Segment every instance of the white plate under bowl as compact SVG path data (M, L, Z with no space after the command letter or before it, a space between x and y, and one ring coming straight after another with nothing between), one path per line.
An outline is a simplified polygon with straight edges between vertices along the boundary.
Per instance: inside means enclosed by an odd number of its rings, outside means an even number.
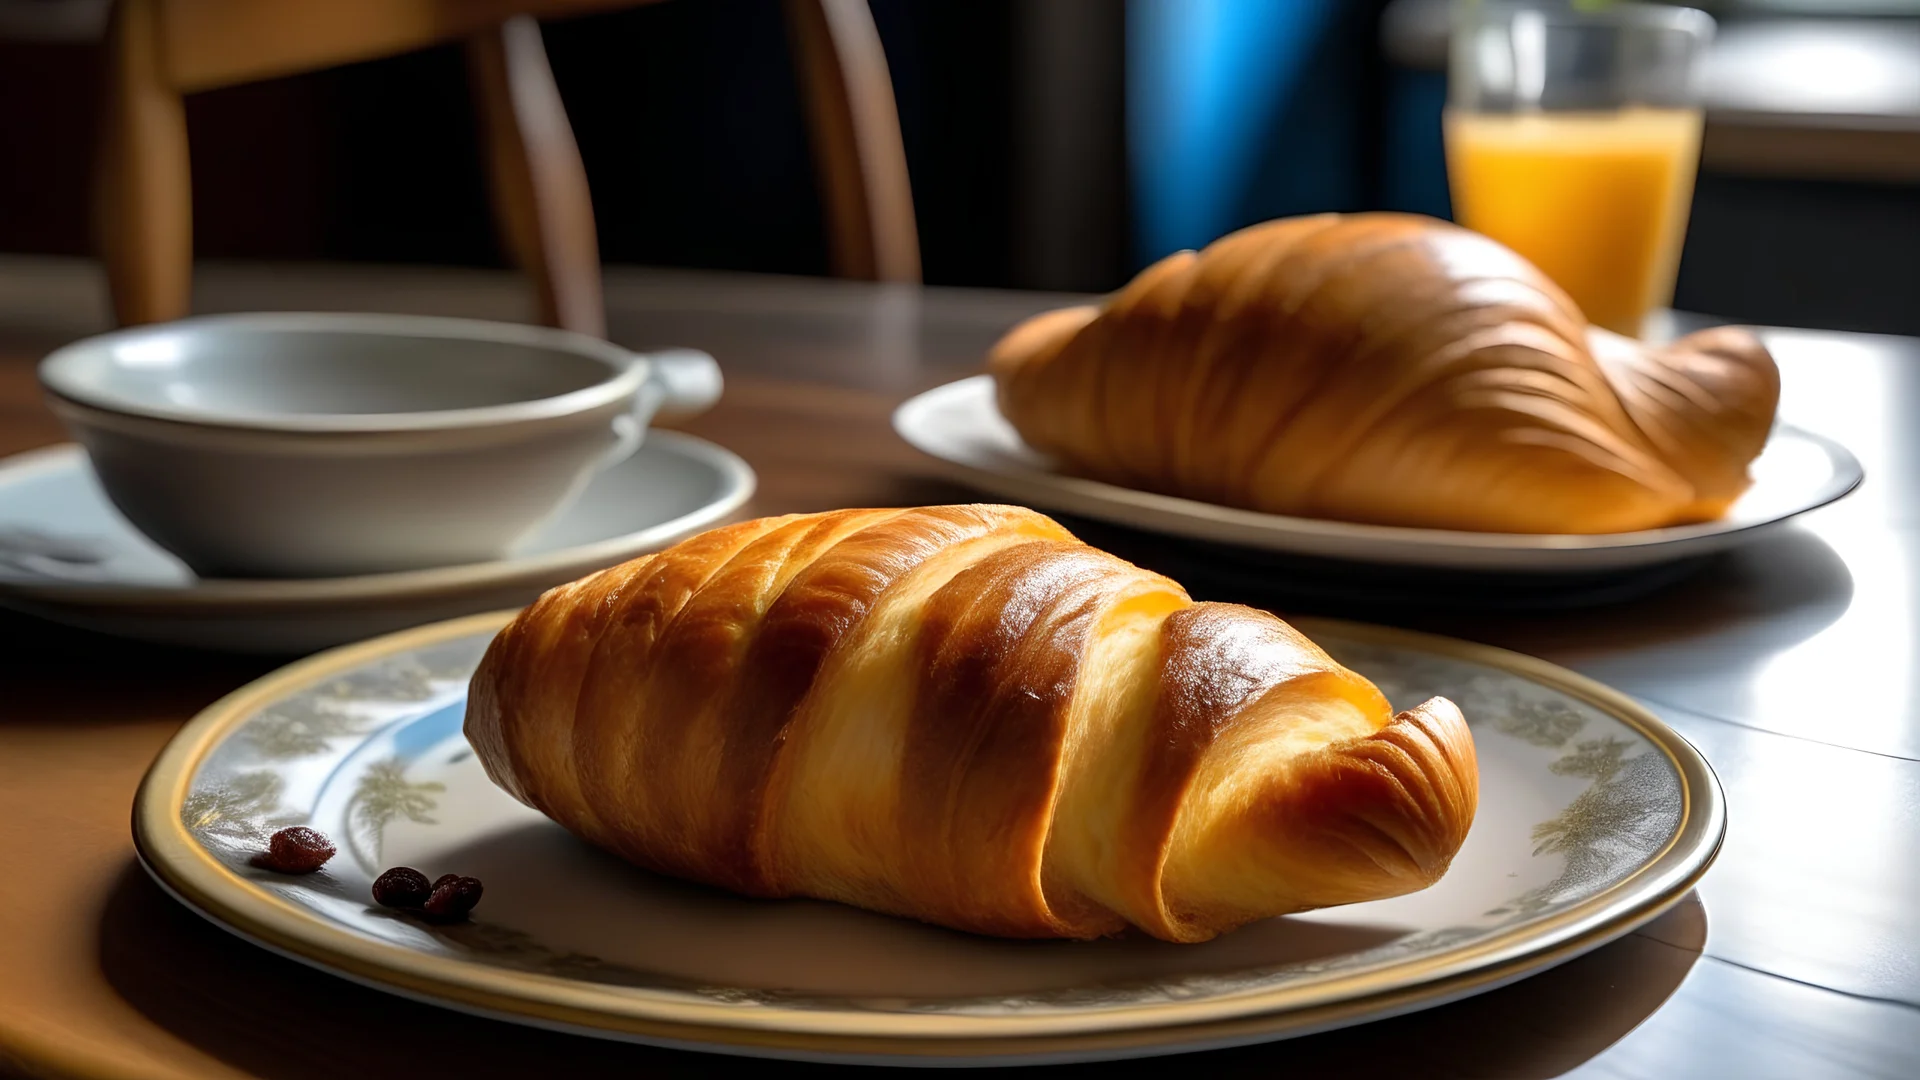
M192 720L159 756L135 800L136 849L161 885L211 920L272 950L376 988L505 1020L661 1045L800 1059L927 1064L972 1064L1117 1058L1283 1038L1421 1009L1506 984L1621 936L1679 900L1714 858L1725 828L1722 794L1706 763L1687 742L1627 697L1543 661L1464 642L1352 624L1300 620L1299 626L1404 707L1439 692L1458 702L1473 728L1482 780L1478 816L1451 870L1436 886L1409 896L1260 922L1198 946L1131 937L1089 942L1022 942L972 936L824 902L751 900L648 874L587 846L489 784L461 732L468 677L505 615L485 615L424 627L301 661L236 692ZM392 865L481 877L485 894L472 923L437 927L370 903L371 879ZM273 828L306 823L334 838L340 854L310 877L278 876L247 864Z
M1127 488L1063 473L1023 441L998 410L992 377L981 375L944 385L907 400L894 414L894 428L906 441L933 458L950 478L1016 502L1154 532L1295 555L1439 569L1552 574L1577 574L1635 569L1723 550L1750 541L1799 514L1841 499L1861 482L1864 470L1848 450L1827 438L1784 424L1776 424L1765 450L1752 466L1754 484L1719 521L1677 527L1600 535L1487 533L1374 525L1269 514Z
M672 543L722 522L751 498L756 482L752 469L736 455L703 439L656 429L630 458L599 473L575 501L499 561L403 572L316 579L201 579L127 523L104 494L81 448L67 443L0 460L0 605L67 624L125 637L214 649L274 654L302 653L454 616L525 604L545 589Z

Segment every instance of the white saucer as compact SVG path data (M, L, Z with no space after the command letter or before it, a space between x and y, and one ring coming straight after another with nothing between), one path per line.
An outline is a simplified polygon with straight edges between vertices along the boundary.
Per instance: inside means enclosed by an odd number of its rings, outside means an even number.
M703 439L656 429L632 458L597 475L579 498L502 560L395 573L320 579L203 580L130 526L105 497L81 447L67 443L0 460L0 606L118 636L224 650L279 654L305 652L449 617L524 604L548 587L665 546L721 522L746 502L755 489L755 473L740 457Z
M1855 489L1865 474L1853 455L1834 441L1785 424L1777 424L1763 453L1752 466L1754 485L1719 521L1663 529L1602 535L1485 533L1373 525L1268 514L1136 490L1065 474L1024 443L998 410L991 376L981 375L944 385L907 400L894 414L894 428L907 442L934 458L949 477L1013 501L1144 530L1262 550L1356 562L1460 570L1539 574L1571 574L1626 570L1719 551L1752 540L1796 515L1835 501Z

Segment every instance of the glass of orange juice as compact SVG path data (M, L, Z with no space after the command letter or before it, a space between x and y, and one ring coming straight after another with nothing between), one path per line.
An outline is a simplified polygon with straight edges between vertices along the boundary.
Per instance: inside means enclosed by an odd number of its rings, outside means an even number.
M1697 75L1715 23L1702 11L1656 4L1511 0L1455 0L1444 140L1456 221L1512 247L1564 287L1593 324L1634 336L1649 312L1670 303L1690 206L1702 128Z

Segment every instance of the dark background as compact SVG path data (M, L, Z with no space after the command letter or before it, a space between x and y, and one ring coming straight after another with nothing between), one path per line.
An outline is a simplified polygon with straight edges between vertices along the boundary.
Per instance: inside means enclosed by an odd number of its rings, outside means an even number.
M604 260L617 262L824 274L827 258L813 170L783 18L775 0L701 0L664 3L545 25L546 46L590 177ZM464 62L458 45L188 97L186 110L192 151L196 253L208 257L260 257L496 264L504 258L492 228ZM1009 276L1011 4L1002 0L878 0L873 5L894 76L930 282L993 283ZM92 42L0 42L0 251L80 254L89 250L88 185L99 56Z
M1125 11L1119 0L872 0L898 98L929 284L1110 289L1156 255L1136 243L1125 138ZM775 0L681 0L547 25L547 48L588 169L606 262L824 274L827 258L814 174L781 12ZM503 264L490 218L461 52L453 47L189 97L197 254L206 257ZM1676 306L1747 321L1920 334L1920 187L1727 175L1706 171L1699 184ZM1403 69L1383 57L1378 23L1384 0L1351 0L1320 27L1297 85L1273 116L1255 186L1235 216L1243 223L1285 213L1379 207L1446 213L1438 124L1440 75ZM99 49L92 42L0 40L0 252L85 254L90 248L87 203Z

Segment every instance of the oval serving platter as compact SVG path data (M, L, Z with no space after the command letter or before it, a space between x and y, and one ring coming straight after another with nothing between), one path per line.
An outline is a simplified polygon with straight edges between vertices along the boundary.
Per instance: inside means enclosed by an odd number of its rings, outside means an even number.
M1439 692L1453 698L1471 720L1483 773L1480 811L1464 848L1441 883L1411 896L1264 921L1198 946L1123 937L1095 942L1016 942L976 937L822 902L750 900L647 874L585 845L490 785L461 734L466 683L492 635L510 617L502 612L427 626L311 657L232 693L189 723L160 755L137 795L133 832L143 864L168 891L214 922L269 949L379 989L506 1020L673 1047L814 1060L940 1064L1097 1060L1285 1038L1424 1008L1493 988L1579 955L1637 927L1680 899L1713 860L1725 828L1722 794L1707 764L1685 740L1627 697L1551 664L1485 646L1356 624L1302 620L1297 625L1404 707ZM481 877L487 890L472 922L437 927L370 903L371 879L393 864ZM305 823L333 837L340 853L318 874L286 878L248 865L273 829Z
M1270 514L1130 488L1067 474L1025 443L998 410L991 376L981 375L938 386L904 402L893 415L896 433L931 458L946 477L1011 501L1147 531L1265 551L1359 563L1515 574L1573 574L1630 570L1723 551L1758 538L1796 516L1845 497L1863 481L1864 471L1857 459L1837 442L1784 423L1777 423L1762 454L1751 466L1754 483L1719 521L1615 534L1512 534L1389 526Z

